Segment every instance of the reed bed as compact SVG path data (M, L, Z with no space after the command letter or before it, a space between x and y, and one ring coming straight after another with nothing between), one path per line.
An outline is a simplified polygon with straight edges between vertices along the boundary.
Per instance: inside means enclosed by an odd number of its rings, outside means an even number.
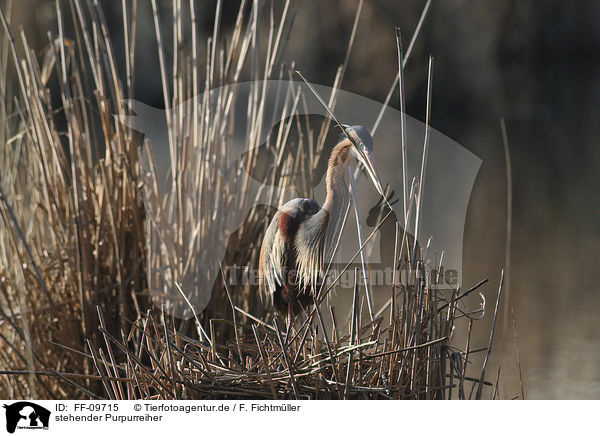
M203 399L213 398L302 399L462 399L498 396L497 385L485 380L485 367L492 348L494 327L487 347L474 347L470 339L473 326L485 311L484 305L470 312L463 301L487 282L441 296L431 285L431 277L415 275L411 286L391 288L389 306L373 319L365 319L357 270L348 326L327 297L334 285L315 296L315 307L291 323L273 315L252 284L229 288L225 280L216 282L203 311L191 304L203 295L200 285L209 248L224 237L229 240L223 264L256 268L262 235L274 210L253 207L239 229L229 233L222 220L256 199L246 197L247 180L256 169L266 101L259 85L270 79L293 79L296 66L279 65L293 20L292 3L242 1L233 29L221 29L222 2L218 0L212 36L205 42L198 39L196 2L173 1L173 20L167 32L157 0L151 3L162 89L166 110L169 163L167 190L162 187L149 140L119 121L133 115L126 102L135 96L136 56L139 8L148 6L135 0L122 2L124 65L117 64L109 27L98 1L56 0L57 23L44 54L32 51L25 30L11 22L11 1L1 12L3 38L0 44L0 171L0 396L12 398ZM314 187L310 174L327 160L326 150L335 122L331 116L316 122L293 111L277 114L281 122L269 145L277 158L263 171L272 186L294 187L310 196ZM256 83L242 115L248 154L240 167L231 171L227 155L232 129L239 127L239 115L226 103L235 97L235 83L246 79ZM341 85L362 9L360 2L344 60L333 83L334 91ZM421 196L418 189L409 191L407 181L403 195L405 210L414 203L418 215ZM429 7L428 1L405 57L398 42L401 72ZM294 110L308 97L290 90L285 95ZM217 88L217 105L197 98L204 91ZM457 323L469 320L465 338L452 338ZM470 368L475 353L485 354L483 368ZM166 40L172 42L172 65L167 65ZM324 104L335 113L335 91ZM409 240L399 232L397 253ZM169 288L168 299L149 291ZM286 152L286 145L295 141L295 153ZM502 288L501 284L494 314L494 326ZM417 266L417 256L408 260Z

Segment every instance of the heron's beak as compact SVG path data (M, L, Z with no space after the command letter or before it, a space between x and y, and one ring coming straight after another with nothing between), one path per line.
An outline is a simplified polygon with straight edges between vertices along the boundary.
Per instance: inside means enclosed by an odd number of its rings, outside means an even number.
M373 154L369 151L364 149L357 153L357 157L359 161L365 169L368 176L373 184L380 195L385 196L381 183L379 175L374 163Z
M365 131L366 135L372 140L372 139L364 127L358 126L353 127L343 124L341 125L344 130L344 135L352 142L353 146L352 152L356 158L365 169L368 176L371 180L379 194L385 198L385 196L379 176L376 167L375 168L372 152L372 145L368 148L363 142L362 138L361 138L357 129L361 129Z

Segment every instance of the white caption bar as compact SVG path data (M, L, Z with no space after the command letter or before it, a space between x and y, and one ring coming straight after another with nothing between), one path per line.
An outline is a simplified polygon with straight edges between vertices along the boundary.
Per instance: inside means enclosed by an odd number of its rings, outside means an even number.
M390 430L397 434L468 434L472 433L509 435L516 434L585 434L597 430L596 415L599 403L592 401L484 401L480 402L370 401L218 401L6 401L1 401L5 410L0 425L10 434L20 435L37 434L34 430L44 430L43 435L53 434L87 436L140 431L144 436L173 434L184 431L199 434L274 435L341 434L384 434Z

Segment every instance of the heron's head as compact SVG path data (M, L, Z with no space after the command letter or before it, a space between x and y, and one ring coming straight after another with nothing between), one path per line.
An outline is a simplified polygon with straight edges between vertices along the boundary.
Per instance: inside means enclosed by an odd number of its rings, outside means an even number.
M353 126L345 125L343 123L344 132L340 134L338 142L341 142L347 139L351 141L353 146L351 150L352 155L356 158L365 171L368 177L374 185L380 195L384 195L379 176L374 163L373 154L373 139L369 132L365 127L357 125Z

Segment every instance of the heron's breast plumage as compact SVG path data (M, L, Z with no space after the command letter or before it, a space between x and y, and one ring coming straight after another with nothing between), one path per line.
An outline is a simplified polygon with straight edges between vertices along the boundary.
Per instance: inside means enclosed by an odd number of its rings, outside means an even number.
M323 236L321 226L326 225L327 215L315 216L322 210L316 201L308 199L294 199L282 206L273 218L266 232L261 249L260 270L260 284L263 295L268 294L276 306L287 304L297 305L300 298L307 304L312 298L310 294L318 280L322 256L322 246Z

